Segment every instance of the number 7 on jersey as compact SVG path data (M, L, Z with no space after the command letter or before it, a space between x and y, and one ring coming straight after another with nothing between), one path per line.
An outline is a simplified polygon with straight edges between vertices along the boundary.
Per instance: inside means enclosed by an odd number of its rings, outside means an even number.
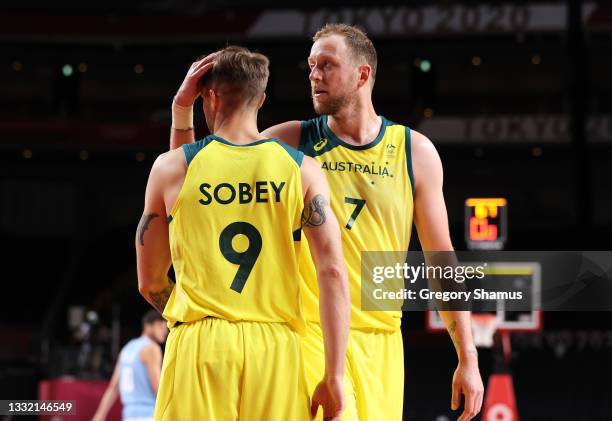
M354 224L358 216L367 202L363 199L345 197L345 203L354 204L356 206L350 217L350 218L345 227L350 230Z

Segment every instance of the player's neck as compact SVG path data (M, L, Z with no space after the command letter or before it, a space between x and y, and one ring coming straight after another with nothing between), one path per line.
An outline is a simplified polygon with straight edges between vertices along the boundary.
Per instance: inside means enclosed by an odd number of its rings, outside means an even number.
M328 125L334 134L346 142L358 145L366 144L374 140L380 131L381 119L376 113L371 100L363 103L359 101L328 117Z
M220 116L215 123L214 130L214 135L222 138L234 144L248 144L263 138L260 134L257 127L256 116L249 115L245 115L245 113L235 113L228 116Z

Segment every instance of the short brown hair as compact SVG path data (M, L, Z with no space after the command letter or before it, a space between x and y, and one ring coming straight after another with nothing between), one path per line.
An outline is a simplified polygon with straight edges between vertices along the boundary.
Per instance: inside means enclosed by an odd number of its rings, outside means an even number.
M328 24L315 33L313 40L314 42L326 36L337 35L344 37L347 46L351 51L355 58L363 58L372 69L372 78L375 79L377 67L377 55L375 47L364 31L355 26L339 23Z
M250 51L246 48L232 45L220 50L214 61L214 65L198 82L198 89L201 91L207 85L225 88L227 92L233 95L235 94L236 98L242 98L248 101L264 93L267 86L269 74L269 59L262 54Z

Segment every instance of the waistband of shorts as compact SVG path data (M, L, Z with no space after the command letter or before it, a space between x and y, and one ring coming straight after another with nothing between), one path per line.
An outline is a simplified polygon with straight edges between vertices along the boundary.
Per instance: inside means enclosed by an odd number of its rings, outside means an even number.
M394 329L385 329L369 327L358 327L350 326L349 329L351 331L356 331L366 333L389 334L394 334L401 331L401 326ZM317 326L321 330L321 323L314 321L306 321L306 325L310 325Z
M187 325L196 323L201 322L207 320L215 320L224 321L230 323L258 323L274 325L283 325L291 328L288 322L274 322L266 321L244 320L230 320L216 317L212 316L208 316L201 319L186 322L180 321L176 321L172 327L173 328L178 327L182 325Z

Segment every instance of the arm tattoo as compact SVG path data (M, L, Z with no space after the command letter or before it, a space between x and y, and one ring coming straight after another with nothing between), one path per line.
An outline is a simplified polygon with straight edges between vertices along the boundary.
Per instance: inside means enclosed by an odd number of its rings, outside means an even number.
M329 205L326 199L321 194L317 194L312 200L311 202L305 204L304 209L302 213L302 226L315 227L323 225L326 221L327 217L325 211L325 207Z
M456 321L454 321L448 326L448 331L454 346L455 346L457 350L458 345L456 341L455 335L456 331L456 325L457 325ZM473 354L478 357L478 351L474 348L472 348L468 350L467 351L468 354Z
M159 216L159 215L155 213L150 213L152 214L143 214L143 215L138 225L137 231L139 239L140 244L144 247L144 234L145 232L149 227L151 220Z
M156 309L161 313L163 313L165 307L174 288L174 283L168 281L168 283L161 291L155 292L148 292L149 301L153 306Z

